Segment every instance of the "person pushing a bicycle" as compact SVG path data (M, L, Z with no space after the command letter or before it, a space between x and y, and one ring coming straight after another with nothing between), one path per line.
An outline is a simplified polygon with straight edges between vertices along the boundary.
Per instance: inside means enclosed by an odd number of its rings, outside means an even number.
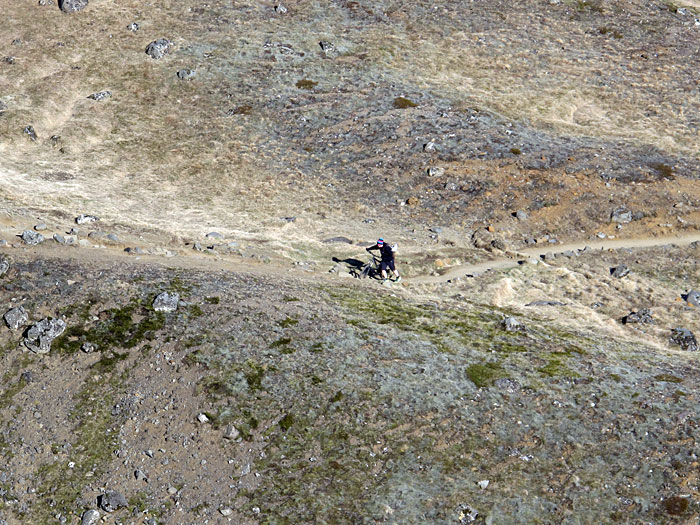
M382 238L378 239L376 244L365 249L370 253L375 250L379 250L381 257L380 266L381 276L383 281L388 280L387 269L390 269L395 277L393 281L398 282L402 279L395 267L395 250Z

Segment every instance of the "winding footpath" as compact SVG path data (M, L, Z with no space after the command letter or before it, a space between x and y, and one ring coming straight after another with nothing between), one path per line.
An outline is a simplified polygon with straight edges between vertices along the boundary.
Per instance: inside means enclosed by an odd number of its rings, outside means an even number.
M557 245L551 245L526 249L516 252L510 257L503 257L487 261L456 266L439 275L416 276L405 280L410 284L436 284L467 276L476 276L487 271L516 267L528 260L539 260L541 256L550 253L557 255L565 252L582 250L587 247L593 250L613 250L657 247L672 244L682 246L700 241L700 232L685 236L653 237L631 239L599 239L582 242Z

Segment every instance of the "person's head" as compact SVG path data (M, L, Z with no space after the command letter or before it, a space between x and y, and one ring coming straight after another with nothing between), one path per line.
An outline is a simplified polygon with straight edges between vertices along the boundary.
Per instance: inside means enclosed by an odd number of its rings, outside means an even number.
M377 246L382 247L384 244L384 240L383 238L379 238L377 241Z

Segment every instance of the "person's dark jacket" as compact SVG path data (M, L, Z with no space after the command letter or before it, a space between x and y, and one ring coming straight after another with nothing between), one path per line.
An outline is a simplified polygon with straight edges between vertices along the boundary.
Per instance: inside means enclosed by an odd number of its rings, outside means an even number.
M384 243L382 247L376 244L365 249L369 252L373 250L379 250L381 257L381 262L389 262L394 261L394 253L391 247L388 243Z

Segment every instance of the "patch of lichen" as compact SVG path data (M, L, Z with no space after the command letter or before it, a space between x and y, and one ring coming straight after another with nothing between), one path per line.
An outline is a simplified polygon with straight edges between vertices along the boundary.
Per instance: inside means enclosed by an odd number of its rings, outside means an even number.
M477 363L469 366L466 371L467 377L479 388L491 386L494 380L508 376L501 363L491 362L487 362L485 363Z

